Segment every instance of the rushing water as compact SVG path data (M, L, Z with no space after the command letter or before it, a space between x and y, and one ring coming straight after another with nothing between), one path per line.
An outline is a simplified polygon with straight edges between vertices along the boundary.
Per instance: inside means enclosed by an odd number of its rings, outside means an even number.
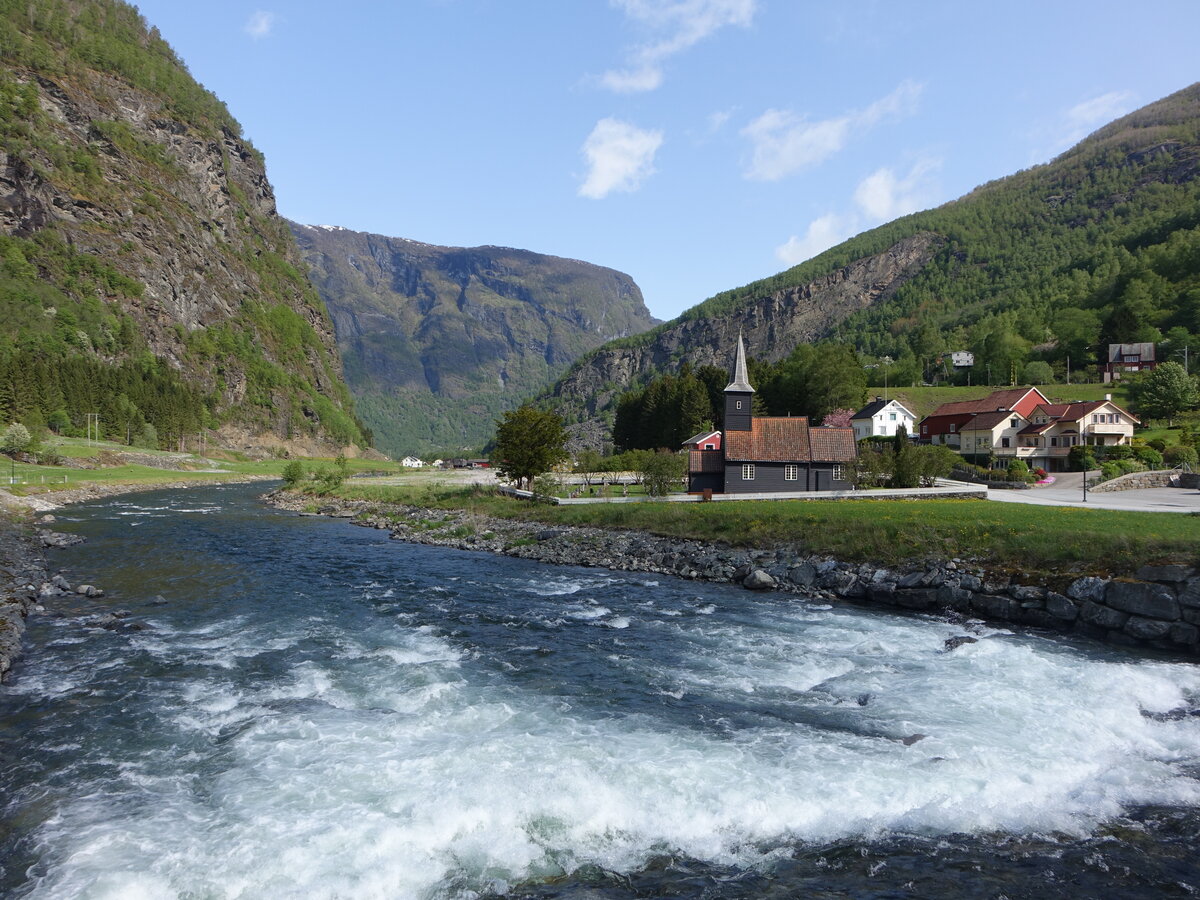
M181 898L623 897L989 897L1192 896L1199 892L1200 763L1200 669L977 627L972 642L947 653L944 641L964 628L926 617L899 617L661 577L567 568L393 542L382 532L264 509L251 487L138 494L65 510L58 527L88 536L87 544L58 553L53 562L107 590L105 599L61 601L58 612L32 620L25 658L0 695L0 893L22 897ZM101 615L126 610L117 627L101 627Z

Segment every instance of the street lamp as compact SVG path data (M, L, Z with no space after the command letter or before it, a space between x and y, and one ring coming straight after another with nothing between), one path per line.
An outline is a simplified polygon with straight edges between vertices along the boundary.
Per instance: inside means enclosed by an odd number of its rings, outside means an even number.
M1084 467L1083 476L1083 502L1087 503L1088 473L1088 453L1086 452L1086 413L1085 418L1080 427L1080 435L1081 445L1085 450L1081 455L1081 459Z

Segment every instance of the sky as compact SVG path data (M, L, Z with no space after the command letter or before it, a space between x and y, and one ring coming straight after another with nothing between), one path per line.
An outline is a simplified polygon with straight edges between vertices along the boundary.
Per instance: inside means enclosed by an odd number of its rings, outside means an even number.
M327 224L449 246L501 245L578 259L624 271L636 280L653 315L667 320L716 293L780 272L865 229L957 198L982 183L1048 161L1102 124L1200 80L1200 2L1161 0L1143 9L1105 0L958 2L750 0L265 0L142 0L138 6L204 85L221 98L265 157L280 213L303 224Z

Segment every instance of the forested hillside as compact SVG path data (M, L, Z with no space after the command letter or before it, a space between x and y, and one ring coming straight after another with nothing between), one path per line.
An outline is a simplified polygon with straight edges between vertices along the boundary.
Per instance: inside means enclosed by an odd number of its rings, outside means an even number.
M1028 363L1041 361L1062 378L1069 362L1075 381L1089 376L1107 342L1155 341L1164 355L1200 349L1200 85L1194 85L1104 127L1055 160L983 186L955 202L903 218L863 234L776 276L715 296L649 333L606 345L579 362L547 398L575 421L610 414L622 389L643 384L656 373L676 371L682 362L723 365L731 349L730 336L743 329L750 355L775 363L787 357L797 345L825 339L852 346L866 365L885 363L892 385L931 380L946 370L939 362L948 351L963 349L975 352L974 383L1022 381ZM860 277L854 290L833 290L855 281L856 270L882 272L882 278ZM787 328L797 319L808 323L804 330Z
M220 101L193 80L175 53L132 7L116 0L0 0L0 321L0 420L81 431L94 413L108 437L175 446L207 429L218 439L245 446L288 445L301 452L367 441L353 414L328 316L308 280L290 232L278 215L260 154L240 137L240 128Z
M364 421L373 430L380 448L398 456L414 452L458 455L481 448L493 435L497 418L552 382L580 355L615 337L636 334L656 324L644 304L640 290L628 275L589 263L510 248L495 247L455 248L325 226L291 225L312 277L332 316L348 382Z

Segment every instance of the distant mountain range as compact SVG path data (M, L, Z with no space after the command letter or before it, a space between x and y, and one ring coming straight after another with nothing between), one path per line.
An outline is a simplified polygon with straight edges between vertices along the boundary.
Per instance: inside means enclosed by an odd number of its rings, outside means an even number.
M1103 127L1054 161L987 184L958 200L868 231L778 275L717 295L648 332L607 344L581 358L541 401L563 412L586 444L598 445L607 440L614 401L620 393L685 363L726 365L739 329L752 356L773 362L787 356L799 343L832 339L852 344L869 362L888 355L893 385L924 381L941 355L960 348L974 351L979 383L988 371L998 384L1021 379L1025 364L1041 360L1061 374L1069 363L1080 378L1108 342L1155 341L1168 353L1200 347L1200 85L1193 85Z
M493 434L495 418L551 384L577 357L613 338L637 334L657 324L646 308L639 288L628 275L588 263L503 247L452 248L326 226L290 224L312 278L332 317L347 378L361 416L375 434L377 447L393 454L479 449Z

